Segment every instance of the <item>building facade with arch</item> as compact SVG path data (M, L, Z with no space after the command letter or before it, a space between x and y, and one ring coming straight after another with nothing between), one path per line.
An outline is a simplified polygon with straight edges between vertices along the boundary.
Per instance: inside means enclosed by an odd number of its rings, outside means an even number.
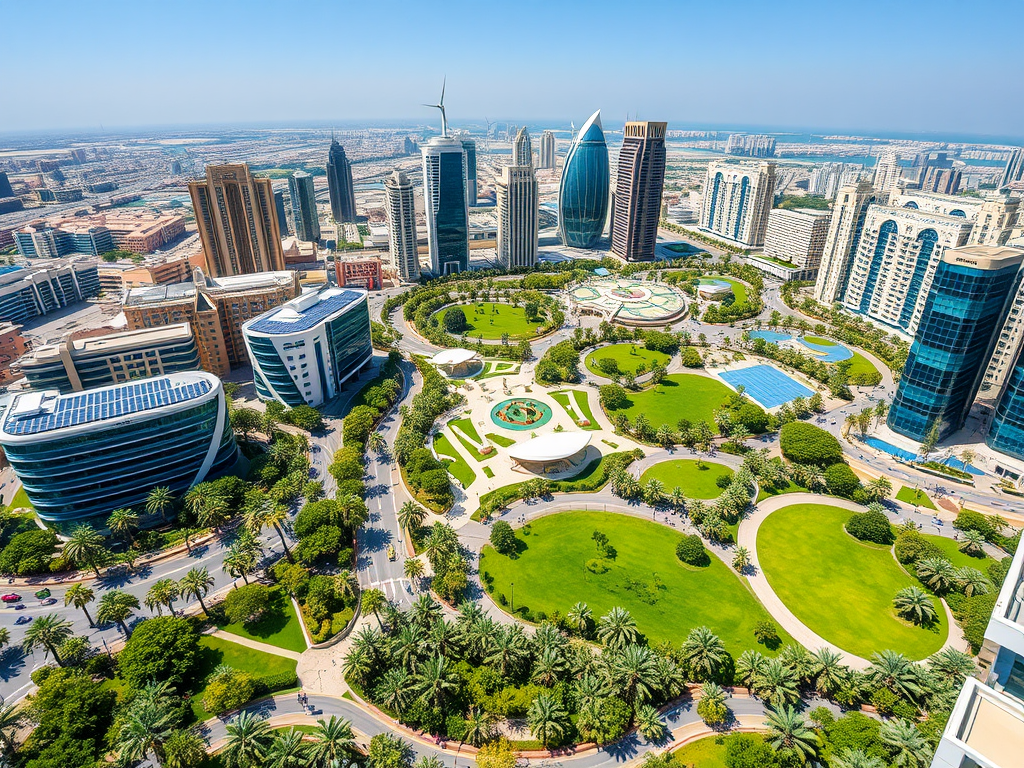
M700 229L715 236L750 247L759 247L764 245L769 213L774 201L776 166L775 162L763 162L756 165L716 162L709 165L707 173L699 225Z

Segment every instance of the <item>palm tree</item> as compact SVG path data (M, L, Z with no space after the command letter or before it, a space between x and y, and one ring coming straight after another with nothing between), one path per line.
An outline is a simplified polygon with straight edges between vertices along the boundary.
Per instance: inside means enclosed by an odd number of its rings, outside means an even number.
M552 742L562 738L565 732L564 722L566 718L566 712L554 697L547 693L541 693L534 699L529 708L527 715L528 724L533 735L546 747Z
M519 624L502 626L493 632L485 661L490 666L506 677L510 675L528 660L530 653L527 640Z
M685 504L686 500L685 494L683 490L680 486L674 486L670 494L670 500L673 505L678 508L682 508Z
M170 768L192 768L199 765L207 757L206 748L206 743L201 736L190 730L181 729L173 731L163 744L165 767Z
M154 582L148 591L144 601L146 606L151 609L156 609L161 616L162 614L162 606L168 607L172 617L176 615L173 605L173 603L180 595L180 587L173 579L165 578Z
M93 589L82 583L76 583L71 586L65 594L64 600L65 606L71 605L82 610L85 614L91 628L96 626L86 607L91 602L95 601L95 594Z
M991 583L982 572L975 568L966 566L955 570L955 579L957 584L966 596L981 595L987 594L991 589Z
M222 569L234 578L242 577L244 582L248 585L248 575L253 573L257 570L260 557L262 553L262 547L258 540L246 531L232 545L222 564Z
M658 743L664 740L667 733L664 723L661 720L655 708L649 704L643 704L637 709L635 717L635 724L638 732L650 743Z
M982 554L984 550L983 546L985 542L984 536L976 530L969 529L962 532L962 540L959 546L960 551L970 554Z
M402 667L395 667L385 672L376 690L380 703L392 711L401 714L407 710L412 694L412 676Z
M812 669L818 692L826 696L830 696L836 693L845 683L849 677L849 669L842 662L842 654L827 647L823 647L812 653Z
M426 516L426 511L424 508L412 501L406 501L399 510L397 516L400 526L410 534L421 527Z
M547 687L553 686L566 671L567 666L558 647L550 645L543 648L534 660L532 681Z
M880 758L869 755L859 749L853 749L847 748L839 755L835 755L829 759L830 768L885 768L885 764Z
M913 723L902 719L893 719L884 722L879 730L879 738L892 752L892 765L898 768L922 768L930 763L932 756L932 749L924 736Z
M178 714L168 694L170 684L152 682L147 684L131 704L116 735L116 745L118 756L122 761L133 763L144 760L151 752L157 765L161 765L162 746L172 731Z
M378 431L373 431L368 435L367 442L367 446L372 452L381 453L387 449L387 444L383 435Z
M742 573L749 568L751 564L749 551L746 547L738 546L735 551L731 566L737 571Z
M657 478L651 477L643 486L643 491L644 501L650 505L656 505L661 502L664 496L664 492L665 488L664 483Z
M0 627L0 649L9 644L10 640L10 630L5 627Z
M443 614L441 606L437 603L429 593L419 595L409 611L411 621L424 629L430 628L435 622L441 618Z
M868 499L874 501L880 501L888 497L892 494L893 486L890 480L883 475L871 481L865 485Z
M382 590L375 588L363 590L361 600L361 607L364 612L371 612L377 618L379 626L383 629L383 624L379 612L388 602L386 595Z
M759 695L772 706L780 707L799 700L798 677L796 673L777 658L772 658L765 661L760 672L755 679L755 687Z
M658 672L655 655L649 648L635 644L627 645L620 653L615 654L610 665L611 677L622 697L628 703L633 704L646 701L652 698L653 692L659 687Z
M490 739L492 732L490 716L485 712L474 707L472 707L466 719L465 723L466 727L463 741L475 747L479 746Z
M951 647L945 647L928 659L928 668L931 673L947 684L958 687L963 683L966 678L974 674L977 670L974 660L969 654Z
M209 482L201 482L189 489L184 498L185 505L201 526L217 528L225 522L229 515L228 503L224 496Z
M308 746L307 757L312 764L311 768L330 768L341 765L342 760L352 755L356 749L356 745L350 721L333 715L326 721L322 719L317 721L317 727L311 735L311 741Z
M932 623L936 616L934 603L929 595L915 585L900 590L896 595L893 601L894 608L900 616L919 625L926 625Z
M419 696L430 705L441 708L447 694L458 689L459 684L457 675L451 671L447 659L440 655L435 655L423 664L419 673L416 677L414 689Z
M776 750L786 749L799 756L802 761L814 756L820 743L818 738L814 731L807 726L802 716L791 705L786 705L780 708L768 708L765 720L768 732L766 741Z
M36 647L44 647L44 660L47 653L51 654L59 667L64 665L56 649L73 635L72 623L57 614L48 614L38 618L29 625L22 643L22 647L26 653L32 653Z
M77 566L86 565L92 568L96 576L100 576L98 567L104 560L106 553L103 536L88 524L80 524L73 529L63 547L63 555Z
M870 666L865 672L866 680L875 687L884 686L899 695L910 700L916 700L922 695L923 691L918 667L901 654L891 650L884 650L872 655Z
M246 711L242 711L234 722L226 726L226 744L223 755L226 768L255 768L264 764L264 760L273 738L273 732L268 722Z
M293 727L286 731L282 731L277 733L266 756L266 765L270 768L301 768L307 765L305 757L306 750L303 741L303 733Z
M955 568L949 560L941 556L934 556L920 559L916 565L916 572L921 581L937 594L943 594L949 591L955 584Z
M147 496L145 504L145 509L148 514L158 514L161 518L163 522L167 523L167 513L173 506L174 500L174 496L169 487L163 486L153 487Z
M117 508L109 516L107 520L107 526L114 534L128 539L130 544L134 544L134 531L138 529L139 525L139 515L129 508Z
M762 673L768 658L758 651L754 650L745 650L736 661L735 668L736 679L749 689L754 689L756 686L756 682Z
M639 635L635 621L629 612L623 608L617 606L599 620L597 631L597 635L600 641L607 647L613 649L621 648L630 643L635 643Z
M270 496L263 496L255 501L245 512L246 528L256 536L267 526L273 527L278 534L288 560L294 562L292 555L288 547L284 532L284 528L288 520L288 511L286 505L275 502Z
M0 744L4 745L4 754L13 755L15 748L15 735L23 723L26 715L25 710L19 709L14 705L5 705L0 697Z
M111 622L117 623L125 634L126 638L130 636L130 632L126 622L140 606L139 600L135 596L120 590L113 590L104 594L100 599L97 614L97 619L101 624Z
M336 593L345 598L354 598L358 591L358 580L355 574L351 571L347 569L342 569L334 576L334 584Z
M425 567L423 561L416 558L408 558L404 564L404 575L411 580L419 580L423 575L425 571Z
M697 681L706 681L716 678L729 657L720 639L706 625L692 629L681 647L682 655L688 669Z
M191 568L180 582L179 587L182 595L189 597L195 597L199 601L204 614L208 615L208 611L203 599L215 583L215 579L210 575L207 568Z
M591 611L585 602L576 602L569 610L566 615L566 619L569 625L583 637L588 633L593 621L593 616Z

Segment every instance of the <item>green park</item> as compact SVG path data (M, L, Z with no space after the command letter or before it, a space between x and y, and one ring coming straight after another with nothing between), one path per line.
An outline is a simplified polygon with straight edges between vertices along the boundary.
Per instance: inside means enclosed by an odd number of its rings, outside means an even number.
M643 366L643 371L649 371L655 363L666 367L671 358L669 355L658 351L645 349L642 344L619 343L606 346L596 349L587 355L584 362L587 369L595 375L607 377L616 370L623 375L629 374L636 375L638 366ZM611 371L601 367L602 360L613 360L617 367Z
M538 334L538 328L546 322L543 309L538 307L536 316L528 317L525 306L513 306L508 304L493 302L477 302L477 303L452 306L439 310L437 314L438 321L446 330L457 335L464 333L470 338L489 340L499 340L506 334L513 341L535 338ZM461 310L465 317L465 327L460 331L452 330L445 322L447 315L455 309Z
M660 462L647 469L640 478L642 484L651 479L658 479L669 492L677 486L682 489L686 497L705 500L719 497L734 475L732 470L718 463L685 459Z

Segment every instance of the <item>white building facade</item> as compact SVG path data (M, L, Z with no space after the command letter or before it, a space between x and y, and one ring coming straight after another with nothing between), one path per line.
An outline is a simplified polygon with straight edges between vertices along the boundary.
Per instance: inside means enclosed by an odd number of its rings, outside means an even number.
M537 263L539 228L539 196L536 175L532 166L503 166L496 188L498 224L497 233L497 261L507 269L533 266Z
M763 245L767 226L768 215L774 201L776 166L775 162L763 162L756 165L718 162L709 164L700 219L700 228L713 235L750 247L759 247Z
M389 249L391 266L402 282L415 282L419 280L420 275L413 185L406 174L396 169L384 182L386 199L385 205L388 227Z

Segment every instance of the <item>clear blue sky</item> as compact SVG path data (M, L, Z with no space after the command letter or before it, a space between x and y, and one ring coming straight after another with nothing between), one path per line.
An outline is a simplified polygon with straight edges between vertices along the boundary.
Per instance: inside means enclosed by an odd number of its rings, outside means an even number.
M557 0L457 0L290 2L220 0L130 1L7 0L0 3L0 131L189 124L409 119L437 120L418 103L435 100L444 74L448 79L447 108L452 124L486 117L514 121L584 119L598 107L611 125L631 114L680 124L750 124L872 131L929 131L1024 136L1024 72L1020 55L1024 26L1022 0L914 1L903 0L735 2L648 0L565 2Z

